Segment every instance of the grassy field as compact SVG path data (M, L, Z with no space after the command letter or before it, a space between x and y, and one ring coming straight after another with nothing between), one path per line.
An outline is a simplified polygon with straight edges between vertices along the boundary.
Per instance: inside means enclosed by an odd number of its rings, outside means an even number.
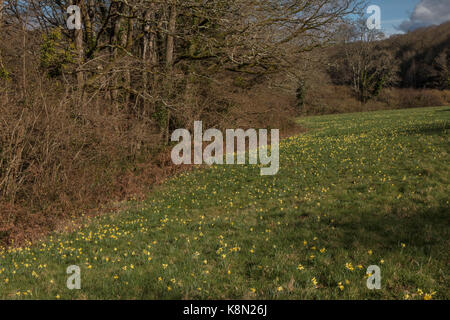
M450 164L449 147L450 107L441 107L302 118L300 123L310 129L308 133L282 141L280 153L280 172L274 177L260 177L258 166L217 166L184 174L170 180L153 192L145 202L130 202L125 212L93 219L74 232L54 235L47 240L19 249L1 249L0 254L0 298L19 299L248 299L450 299L449 266L450 228L449 193ZM382 273L382 290L371 291L366 286L366 270L369 265L379 265ZM81 290L68 290L66 268L77 264L81 269Z

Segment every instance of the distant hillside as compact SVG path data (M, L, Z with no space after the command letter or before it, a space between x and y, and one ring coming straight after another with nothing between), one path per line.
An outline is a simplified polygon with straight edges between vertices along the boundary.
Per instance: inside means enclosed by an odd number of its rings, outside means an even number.
M329 46L315 50L308 56L304 56L298 67L301 80L297 92L297 97L300 101L299 108L304 114L320 114L420 107L446 105L450 103L450 21L441 25L424 28L402 35L396 35L386 39L382 33L368 32L366 24L344 25L337 37L338 41Z
M404 87L450 89L450 21L441 25L426 28L422 28L404 35L397 35L383 41L385 46L394 52L400 66L399 74L400 78L399 86Z
M441 25L419 29L403 35L396 35L387 39L373 41L381 35L374 36L369 34L365 26L353 33L347 34L344 42L327 49L329 64L333 67L328 70L334 84L354 86L365 85L362 81L372 81L372 91L382 87L391 87L425 89L424 88L445 90L450 88L450 22Z

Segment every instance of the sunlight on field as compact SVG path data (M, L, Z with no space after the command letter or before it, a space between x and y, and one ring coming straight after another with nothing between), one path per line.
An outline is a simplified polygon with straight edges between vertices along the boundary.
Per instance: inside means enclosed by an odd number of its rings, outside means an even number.
M450 107L440 107L304 118L298 121L310 130L305 134L283 140L280 151L280 172L274 177L260 177L258 166L218 166L186 173L170 180L153 192L144 203L131 202L126 212L94 219L74 233L54 235L48 239L24 248L0 250L0 298L20 299L35 298L62 299L154 299L235 299L450 299L448 270L449 224L449 149ZM382 289L373 291L366 287L366 271L369 264L381 267ZM77 264L81 269L81 290L68 290L66 268Z

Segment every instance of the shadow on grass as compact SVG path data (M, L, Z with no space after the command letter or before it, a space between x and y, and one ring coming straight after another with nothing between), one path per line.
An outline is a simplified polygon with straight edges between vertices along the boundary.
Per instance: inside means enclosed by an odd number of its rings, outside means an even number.
M437 110L435 111L436 113L445 112L450 112L450 108L446 108L448 109Z
M335 225L341 231L340 235L336 240L336 245L347 248L380 246L380 243L385 250L395 250L399 249L401 243L407 243L409 247L415 247L423 251L423 253L429 255L433 247L439 247L445 251L443 253L448 250L450 235L450 221L449 217L450 211L448 207L443 206L435 208L431 208L414 212L398 208L394 208L392 213L359 212L359 214L347 215Z
M409 128L405 130L402 130L399 132L408 135L415 134L436 135L442 134L446 131L450 129L450 122L445 122L441 123L437 123L427 124L417 125L417 126L413 128Z

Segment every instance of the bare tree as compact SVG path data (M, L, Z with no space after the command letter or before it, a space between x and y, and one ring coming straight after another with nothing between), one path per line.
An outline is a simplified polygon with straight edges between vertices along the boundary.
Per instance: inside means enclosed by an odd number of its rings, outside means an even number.
M173 65L174 59L174 53L175 45L174 41L176 32L177 8L177 5L176 0L171 1L170 9L170 13L168 25L167 43L166 50L166 64L169 69L171 69Z
M446 49L448 50L442 52L436 57L434 62L436 70L436 76L438 84L438 86L442 89L450 89L450 50Z
M358 99L363 103L367 102L370 98L379 94L382 88L390 86L395 83L397 79L398 65L392 52L382 47L379 41L384 38L384 34L376 30L369 30L366 26L364 20L358 20L355 24L343 25L340 32L342 39L341 49L333 57L334 62L331 69L334 80L339 84L346 84L350 85Z
M182 117L187 105L196 108L191 100L195 95L195 82L204 79L219 81L224 72L240 73L255 78L287 70L297 63L301 53L308 51L331 40L345 16L360 11L363 0L289 0L283 1L261 0L216 0L206 1L190 0L162 2L158 0L130 0L126 1L112 0L63 0L59 1L41 0L31 0L30 4L35 18L44 33L56 28L62 28L64 37L61 41L67 41L69 47L73 44L75 57L72 67L65 67L66 79L73 75L73 83L81 94L85 93L91 96L103 95L111 99L116 110L122 106L149 116L162 111L161 119L163 135L168 136L171 115ZM73 31L65 29L66 9L71 3L80 6L82 18L82 29Z
M2 27L3 21L3 16L4 4L4 0L0 0L0 28Z

